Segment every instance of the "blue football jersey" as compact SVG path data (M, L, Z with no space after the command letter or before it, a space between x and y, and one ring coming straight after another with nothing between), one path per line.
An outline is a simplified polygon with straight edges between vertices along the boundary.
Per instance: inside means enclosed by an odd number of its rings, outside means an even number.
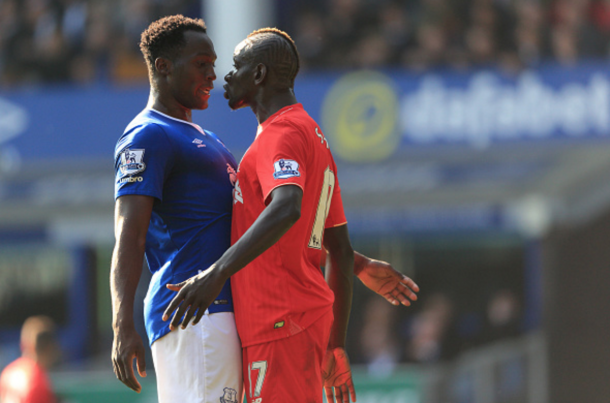
M145 300L144 313L148 337L151 344L156 340L169 332L169 322L162 322L162 314L176 294L165 287L169 283L179 283L206 269L218 259L230 246L232 202L232 192L236 176L235 172L237 165L234 157L214 133L200 129L198 125L171 117L152 109L146 109L134 118L118 141L115 150L115 198L127 195L144 195L154 197L154 204L146 239L145 253L149 268L153 275ZM227 282L219 296L209 308L209 313L233 311L230 282Z

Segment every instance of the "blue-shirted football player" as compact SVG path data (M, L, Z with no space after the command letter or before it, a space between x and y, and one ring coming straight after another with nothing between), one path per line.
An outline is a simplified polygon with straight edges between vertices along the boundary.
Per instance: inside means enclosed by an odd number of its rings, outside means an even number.
M133 119L117 143L115 153L115 227L116 243L112 259L111 282L114 339L113 362L115 374L128 386L138 392L142 389L135 376L132 363L135 356L140 375L145 376L144 346L132 322L134 295L140 277L144 254L153 275L145 301L145 322L156 370L159 402L217 402L224 396L242 396L241 348L234 321L230 284L226 283L218 297L198 324L181 331L170 331L168 324L162 321L162 314L175 294L165 285L180 283L213 264L230 245L232 193L237 165L234 158L216 135L192 123L191 109L206 109L215 78L214 67L216 55L203 21L173 15L153 23L142 35L141 48L150 69L151 91L148 107Z

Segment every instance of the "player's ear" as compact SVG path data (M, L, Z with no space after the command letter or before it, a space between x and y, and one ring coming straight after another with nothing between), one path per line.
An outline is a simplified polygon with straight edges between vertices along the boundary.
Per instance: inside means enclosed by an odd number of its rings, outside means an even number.
M155 59L155 70L162 75L167 75L171 72L172 66L172 64L170 60L166 58L160 57L159 57Z
M255 85L259 85L263 83L267 75L268 70L265 64L259 63L256 67L254 73L254 81Z

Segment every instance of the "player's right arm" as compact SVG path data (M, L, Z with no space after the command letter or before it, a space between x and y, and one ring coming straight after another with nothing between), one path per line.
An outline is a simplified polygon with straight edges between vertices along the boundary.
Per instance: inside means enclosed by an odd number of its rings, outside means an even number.
M135 195L124 195L117 199L115 205L115 246L113 251L110 278L110 286L112 302L112 324L114 336L112 351L112 357L113 369L117 378L127 386L137 392L141 392L141 386L135 376L133 368L133 359L137 359L137 366L140 376L146 376L145 367L145 351L143 341L135 329L133 317L133 311L135 294L142 270L146 236L154 202L154 198L149 196Z
M328 347L323 362L322 371L325 391L328 402L333 402L333 390L337 402L349 403L350 394L353 402L357 401L348 357L345 348L347 329L352 303L354 254L348 234L347 223L339 226L324 229L324 246L328 252L326 267L326 280L335 297L333 308L334 319Z

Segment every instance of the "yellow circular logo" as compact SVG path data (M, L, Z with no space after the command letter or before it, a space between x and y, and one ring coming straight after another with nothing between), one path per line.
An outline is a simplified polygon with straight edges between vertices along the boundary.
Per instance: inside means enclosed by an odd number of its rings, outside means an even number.
M333 153L344 160L351 162L372 162L384 160L396 150L400 141L400 134L397 128L398 104L397 95L390 78L378 72L360 71L345 75L337 81L328 93L323 103L321 116L325 134L332 139Z

